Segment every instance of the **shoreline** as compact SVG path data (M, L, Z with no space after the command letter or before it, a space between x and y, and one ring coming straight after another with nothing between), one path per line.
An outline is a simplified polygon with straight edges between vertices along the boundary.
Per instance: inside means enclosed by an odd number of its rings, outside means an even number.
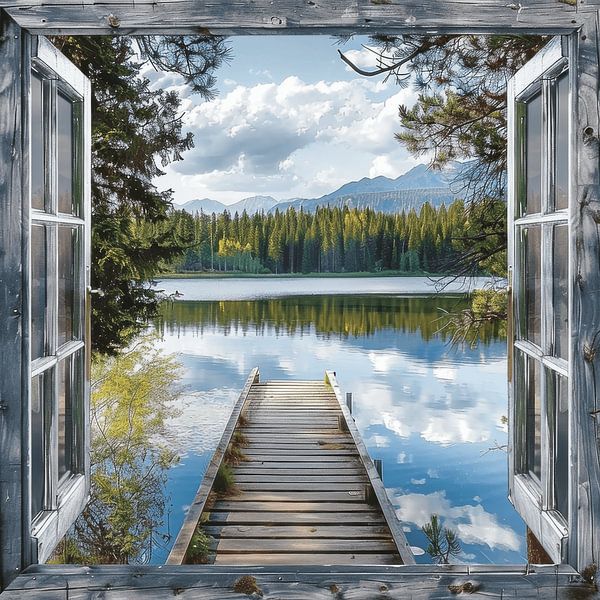
M331 279L344 278L372 278L376 277L385 278L391 277L408 278L422 278L437 279L457 277L457 275L423 272L384 271L376 272L363 272L319 273L292 273L276 274L272 273L260 274L237 272L195 272L173 273L163 273L156 275L153 279L256 279L288 279L311 278ZM487 277L483 275L480 277Z

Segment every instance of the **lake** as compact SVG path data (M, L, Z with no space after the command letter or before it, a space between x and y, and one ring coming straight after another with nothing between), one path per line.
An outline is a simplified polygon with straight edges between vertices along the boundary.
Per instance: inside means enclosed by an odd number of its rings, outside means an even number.
M465 298L457 295L422 295L428 280L414 278L316 279L318 293L305 278L273 280L238 279L232 288L232 279L160 280L158 288L183 293L183 300L166 302L155 326L160 338L157 344L166 351L177 353L184 368L182 414L170 423L182 461L169 471L167 484L171 507L163 530L174 535L172 540L154 548L152 563L164 562L236 400L251 368L259 366L261 379L322 379L326 369L335 370L343 392L353 392L355 420L372 457L384 459L384 483L419 562L431 562L424 550L428 544L421 528L435 513L458 534L463 550L457 561L475 563L526 563L525 525L507 500L507 458L503 447L507 442L506 343L498 326L484 329L476 345L451 345L449 332L443 328L444 314L466 307ZM323 296L322 286L335 287L343 282L343 291ZM261 297L256 290L266 291L270 287L278 292Z

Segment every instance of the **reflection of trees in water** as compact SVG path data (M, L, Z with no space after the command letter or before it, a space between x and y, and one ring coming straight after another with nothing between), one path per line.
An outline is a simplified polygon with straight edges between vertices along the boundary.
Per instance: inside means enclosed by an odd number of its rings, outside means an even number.
M91 427L92 431L91 464L92 475L90 500L73 528L73 532L62 541L55 557L60 562L107 563L145 563L150 561L153 547L164 545L168 540L158 538L156 532L163 526L166 503L165 487L168 469L177 458L169 447L166 420L178 412L172 407L181 394L176 385L181 375L180 367L172 357L164 355L154 348L152 338L141 339L132 349L113 358L96 358L92 368L93 389L91 407Z
M382 295L362 296L332 295L328 296L301 296L271 299L235 301L212 301L208 302L180 301L164 303L157 326L161 333L180 334L191 332L198 334L216 329L225 335L242 333L288 335L316 334L327 337L332 336L341 338L370 336L384 330L420 334L422 339L427 341L436 336L446 341L452 338L448 314L461 310L469 306L468 299L456 296L402 297ZM480 341L488 342L500 339L503 334L500 323L488 323L478 331Z

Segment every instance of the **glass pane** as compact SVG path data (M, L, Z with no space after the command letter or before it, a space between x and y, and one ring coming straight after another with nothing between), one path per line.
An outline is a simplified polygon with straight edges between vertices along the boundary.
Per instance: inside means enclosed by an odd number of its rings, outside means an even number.
M47 354L46 333L47 278L47 226L35 224L31 229L31 260L32 264L31 283L31 355L32 361Z
M567 224L553 227L553 280L554 336L554 356L568 360L568 294L569 290L568 281L568 229Z
M556 162L555 183L555 210L564 209L568 207L569 167L568 163L569 147L569 129L568 131L569 117L568 99L569 93L569 83L568 74L564 73L557 81L556 88L556 105L557 109L556 134L556 154L555 158Z
M73 213L73 206L74 202L73 193L73 168L74 164L73 155L73 105L71 101L61 94L57 94L57 177L58 211L64 213Z
M30 425L31 429L31 514L32 518L44 509L45 483L46 463L45 459L46 441L45 431L44 398L44 391L46 374L42 374L32 379L31 398L31 421Z
M525 319L524 330L526 335L526 339L539 346L541 343L541 227L537 226L532 226L524 230L524 275L523 279L525 302Z
M527 102L526 109L526 141L525 150L526 154L525 158L526 170L526 214L539 213L541 209L542 173L542 96L539 94Z
M85 375L84 366L84 350L79 350L73 355L72 372L72 457L71 473L83 473L84 467L84 452L85 448L84 435L84 379Z
M72 471L73 428L72 407L71 356L59 363L58 372L59 379L58 394L58 421L57 425L58 451L58 474L59 480L67 473Z
M538 362L532 358L528 358L527 408L526 421L526 443L527 447L526 460L526 465L528 472L539 480L541 477L541 405L540 382L540 366Z
M59 226L58 233L58 346L76 338L79 328L75 326L79 311L76 310L76 303L79 298L78 287L77 234L77 228L69 226Z
M555 375L555 457L554 472L555 506L558 511L568 520L568 514L569 458L569 423L568 394L568 379Z
M31 83L31 204L34 209L44 210L45 206L45 177L44 160L45 156L44 147L43 104L43 83L41 78L37 74L32 74Z

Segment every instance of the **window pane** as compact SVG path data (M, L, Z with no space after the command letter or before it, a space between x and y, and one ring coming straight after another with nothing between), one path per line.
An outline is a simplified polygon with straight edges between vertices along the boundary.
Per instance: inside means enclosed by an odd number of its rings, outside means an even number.
M526 170L526 214L538 213L541 211L542 169L542 96L539 94L527 102L526 109L526 143L525 148L526 154L525 158Z
M555 506L558 511L568 520L568 511L569 453L569 423L568 394L568 380L562 376L555 375L555 455L554 472Z
M555 158L556 162L555 183L555 210L564 209L568 207L569 169L568 161L569 149L569 133L568 129L569 119L568 97L569 93L569 83L568 74L564 73L557 81L556 90L556 105L557 109L556 134L556 154Z
M44 161L45 157L44 146L43 109L43 85L42 80L37 74L32 74L31 83L31 206L36 209L44 210L45 206L45 176Z
M58 372L59 377L58 398L58 421L57 425L58 429L57 435L58 439L58 474L59 480L64 475L72 470L73 427L72 408L72 389L71 376L72 372L71 363L71 356L59 363Z
M43 225L32 225L31 232L31 260L32 264L31 283L31 360L44 356L47 352L46 333L47 278L47 227Z
M532 358L528 358L527 408L526 421L526 441L527 447L526 460L526 464L528 472L539 480L541 477L541 405L540 382L540 366L538 362Z
M564 359L568 359L568 294L569 290L568 281L568 229L567 224L553 227L553 281L554 337L554 355Z
M46 373L33 378L31 392L31 512L32 518L44 509L46 462L46 442L45 427L44 402L45 396L44 392Z
M78 336L79 327L76 326L76 320L79 312L76 305L80 297L78 290L79 285L77 252L78 244L77 228L69 226L59 226L58 231L58 346L74 339Z
M84 401L85 355L83 350L79 350L73 355L72 372L72 460L71 471L74 473L83 473L84 469L85 446L84 433Z
M73 193L73 105L70 100L61 94L57 94L57 181L58 203L58 211L64 213L72 213L74 201Z
M526 339L539 346L541 343L541 227L537 226L533 226L524 230L524 275L523 279L525 302L525 319L524 330L526 335Z

